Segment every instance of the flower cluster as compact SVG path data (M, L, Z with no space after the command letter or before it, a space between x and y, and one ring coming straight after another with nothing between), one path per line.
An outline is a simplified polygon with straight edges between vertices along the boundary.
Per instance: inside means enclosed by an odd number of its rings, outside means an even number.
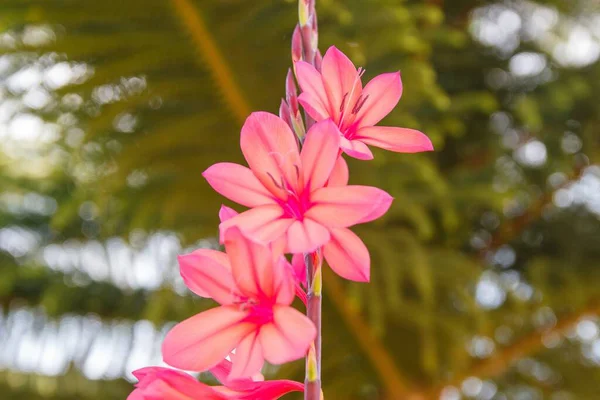
M342 52L332 46L318 64L297 60L293 68L302 93L296 97L293 78L288 78L288 96L277 116L263 111L250 114L241 130L240 145L248 167L231 163L218 163L207 169L202 175L218 193L248 209L240 213L223 206L220 212L220 241L226 252L203 248L179 257L180 271L186 285L196 295L214 300L219 306L196 315L176 325L166 336L162 349L164 361L175 368L200 372L209 370L224 386L208 386L179 371L155 367L145 368L134 372L139 382L129 399L276 399L289 392L305 390L303 384L285 380L263 382L260 372L265 360L272 364L281 364L305 357L313 348L319 333L314 321L291 306L297 295L306 305L307 293L302 289L311 283L304 264L305 255L324 260L340 277L366 283L370 277L370 257L366 246L349 228L378 218L388 211L393 198L383 190L368 186L348 185L348 167L342 154L365 160L373 157L368 145L398 152L432 151L431 141L423 134L413 129L374 126L395 107L402 93L400 73L381 74L362 87L361 77L364 71L356 68ZM298 103L304 108L310 128L306 132L297 111Z

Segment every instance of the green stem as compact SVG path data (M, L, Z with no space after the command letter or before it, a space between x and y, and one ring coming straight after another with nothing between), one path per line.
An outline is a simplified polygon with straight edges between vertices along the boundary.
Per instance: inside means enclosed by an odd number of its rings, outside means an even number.
M318 251L317 252L305 255L305 262L307 270L308 283L307 316L314 323L317 333L315 340L309 350L306 361L305 393L304 400L320 400L321 396L321 328L322 288L322 277L320 255Z

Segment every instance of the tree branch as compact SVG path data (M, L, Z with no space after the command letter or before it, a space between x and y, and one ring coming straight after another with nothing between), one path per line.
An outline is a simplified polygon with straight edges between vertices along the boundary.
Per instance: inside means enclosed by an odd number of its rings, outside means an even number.
M473 365L470 369L428 392L427 394L420 394L425 398L434 399L438 399L442 390L447 386L459 386L467 378L473 376L481 378L488 378L501 375L507 371L512 365L516 361L528 355L534 354L543 348L543 338L548 335L557 334L561 335L565 333L581 320L584 316L600 314L600 301L594 299L588 306L583 309L561 318L552 328L541 331L535 331L521 338L511 345L499 351L494 355Z
M251 109L239 86L235 81L233 73L206 26L202 18L199 10L188 0L172 0L176 15L180 20L190 35L192 40L196 47L203 64L207 65L210 71L221 90L228 106L240 124L241 125L250 113Z
M407 395L409 391L409 383L403 376L386 349L379 339L373 334L369 326L365 323L360 315L349 304L346 300L346 296L343 288L338 279L329 268L323 268L324 282L324 289L327 293L329 298L335 305L344 321L369 360L373 368L377 371L385 387L387 398L392 399L408 399Z

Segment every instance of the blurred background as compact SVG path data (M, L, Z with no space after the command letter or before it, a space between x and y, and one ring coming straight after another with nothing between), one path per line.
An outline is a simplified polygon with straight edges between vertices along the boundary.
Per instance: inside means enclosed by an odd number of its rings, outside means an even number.
M381 186L396 198L391 210L382 220L355 229L368 245L372 256L372 283L367 285L345 282L329 273L325 277L323 377L326 399L559 400L600 399L600 47L600 0L497 1L317 0L322 51L334 44L367 70L365 78L400 69L404 80L404 98L384 123L420 129L433 139L436 153L407 155L376 151L374 162L351 162L351 183ZM129 0L125 1L2 0L0 14L0 399L124 399L132 389L132 369L160 364L160 341L173 324L214 304L189 294L178 276L175 255L200 247L216 246L217 212L223 199L210 189L200 173L215 161L240 162L239 127L253 109L277 112L290 59L289 42L298 16L295 0ZM279 367L266 367L265 376L303 380L303 361Z

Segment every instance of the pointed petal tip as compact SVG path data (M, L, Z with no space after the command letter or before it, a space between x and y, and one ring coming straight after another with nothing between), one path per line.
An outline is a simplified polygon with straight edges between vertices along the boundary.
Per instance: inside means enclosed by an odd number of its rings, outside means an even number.
M343 152L349 156L356 159L364 161L369 161L374 159L374 155L369 150L368 154L367 152L356 151L352 149L346 148L342 148Z
M435 151L432 141L424 134L420 132L420 143L415 144L411 151L402 151L408 153L430 152Z
M355 282L362 283L369 283L370 281L370 269L366 271L359 271L360 275L351 280Z
M435 150L433 144L429 138L426 139L428 139L426 143L423 146L423 151L428 152L433 151Z
M334 45L331 45L327 50L325 54L325 56L331 52L334 53L340 53L344 54Z
M220 222L222 223L234 217L239 214L238 212L231 208L224 205L221 205L218 215L219 215Z

